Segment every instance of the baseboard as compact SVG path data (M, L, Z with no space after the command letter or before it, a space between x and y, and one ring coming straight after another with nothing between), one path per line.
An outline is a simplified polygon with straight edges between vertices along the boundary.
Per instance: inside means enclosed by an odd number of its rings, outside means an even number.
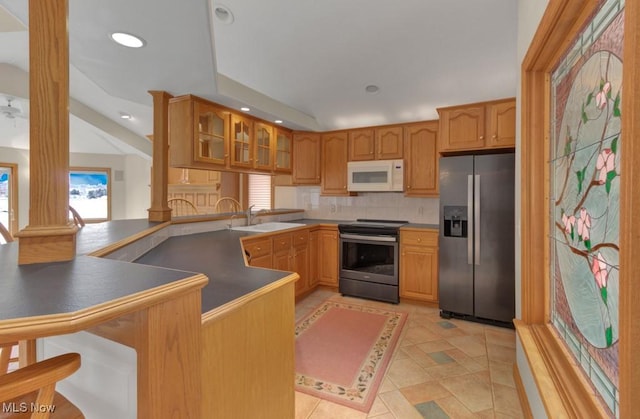
M515 384L517 392L521 405L524 417L527 419L533 419L533 415L529 403L519 370L517 363L514 363L513 374Z

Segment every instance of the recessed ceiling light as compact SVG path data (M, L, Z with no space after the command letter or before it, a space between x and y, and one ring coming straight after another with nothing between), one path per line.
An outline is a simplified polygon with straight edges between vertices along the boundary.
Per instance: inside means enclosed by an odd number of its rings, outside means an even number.
M145 41L141 38L134 35L122 32L113 32L110 36L113 41L121 45L132 48L139 48L145 46Z
M250 110L250 108L248 107L241 107L240 110L245 112L249 112Z
M283 121L278 119L278 120L273 121L277 124L282 124L283 122Z
M123 119L128 120L132 119L132 116L130 114L122 112L120 112L120 118Z
M375 85L368 85L365 87L365 91L370 94L374 94L378 92L379 91L379 87Z
M218 21L228 25L234 22L234 17L232 13L228 7L224 5L218 4L214 6L214 15Z

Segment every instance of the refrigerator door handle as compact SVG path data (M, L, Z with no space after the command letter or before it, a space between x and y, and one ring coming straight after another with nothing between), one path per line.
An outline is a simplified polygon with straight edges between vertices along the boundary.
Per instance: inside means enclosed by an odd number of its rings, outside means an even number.
M473 239L474 225L475 221L473 216L469 216L469 212L473 210L473 176L468 174L467 203L467 211L468 224L467 245L467 262L469 265L473 264Z
M481 252L480 243L480 182L480 175L475 175L474 192L474 226L475 256L474 254L475 261L475 265L480 265L480 250Z

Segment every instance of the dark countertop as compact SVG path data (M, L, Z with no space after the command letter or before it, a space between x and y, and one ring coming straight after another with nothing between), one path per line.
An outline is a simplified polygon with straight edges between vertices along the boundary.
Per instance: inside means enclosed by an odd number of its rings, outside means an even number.
M319 219L301 219L297 220L292 220L291 222L307 224L307 225L318 224L333 224L337 225L343 223L348 223L356 221L354 220L341 220ZM414 228L432 229L439 230L439 225L437 224L408 223L401 227Z
M134 219L130 220L117 220L93 224L87 224L79 230L76 236L76 255L85 255L97 250L113 244L119 241L156 226L162 224L158 222L150 222L146 219Z
M309 225L316 224L333 224L337 225L343 223L349 223L355 220L340 220L318 219L301 219L299 220L292 220L291 222L301 223ZM415 228L432 229L439 230L439 225L437 224L407 223L401 227L411 228Z
M243 237L256 235L252 233L228 230L218 231L171 237L135 261L136 264L143 264L182 270L188 270L205 274L209 279L209 284L202 289L202 309L204 313L276 281L281 279L288 274L280 271L249 267L245 265L240 240Z
M86 256L79 256L69 262L44 263L18 266L17 262L18 256L18 242L12 242L0 246L0 321L29 317L71 313L164 285L193 276L193 273L166 269Z
M426 224L414 223L410 223L403 226L404 227L409 228L413 228L432 229L439 230L439 228L440 228L438 224Z
M256 235L248 232L226 230L172 237L159 245L132 263L103 259L85 255L160 225L144 219L132 220L118 220L96 224L88 224L77 233L77 256L74 261L17 266L18 242L0 245L0 321L9 319L74 311L190 277L195 273L204 273L209 279L209 284L202 289L202 309L204 313L280 279L289 274L279 271L249 267L245 265L240 241L242 237ZM308 225L319 224L338 224L350 221L321 219L300 219L291 221ZM439 229L437 225L410 223L408 227Z

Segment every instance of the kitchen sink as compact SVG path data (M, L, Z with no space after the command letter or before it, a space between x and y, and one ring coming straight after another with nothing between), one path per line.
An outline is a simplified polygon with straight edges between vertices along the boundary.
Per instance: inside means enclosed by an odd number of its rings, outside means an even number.
M292 228L305 226L305 224L298 223L280 222L269 222L265 223L257 224L249 226L235 226L230 229L238 231L257 232L261 233L268 232L272 232Z

